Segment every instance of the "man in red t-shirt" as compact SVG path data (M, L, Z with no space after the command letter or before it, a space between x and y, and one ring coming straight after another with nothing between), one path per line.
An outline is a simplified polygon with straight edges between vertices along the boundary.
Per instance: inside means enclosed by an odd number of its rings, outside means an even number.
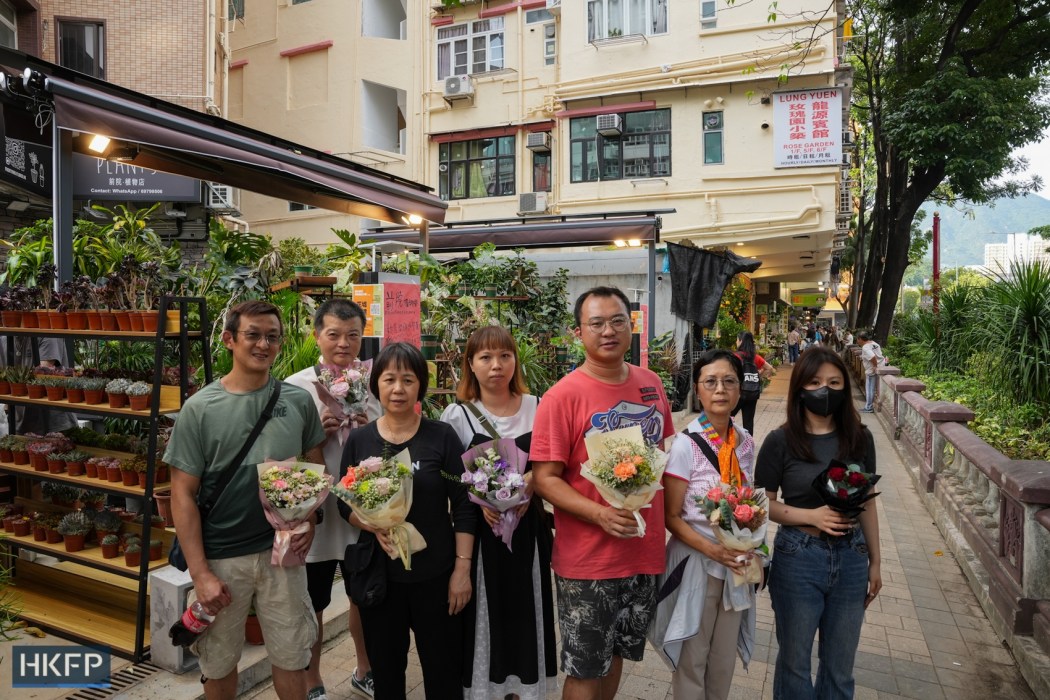
M650 507L641 511L646 523L646 537L640 538L631 512L609 506L591 483L581 476L580 464L588 459L584 439L588 434L639 425L648 443L658 445L674 432L670 408L659 377L649 370L629 365L623 360L632 339L629 300L620 289L598 286L581 295L575 305L576 336L583 342L587 357L581 366L549 389L537 408L530 454L536 491L554 506L555 534L552 562L557 581L562 648L561 665L567 675L562 694L566 700L613 698L619 685L623 660L640 661L644 651L645 635L655 607L656 576L665 570L665 534L662 492L658 492Z

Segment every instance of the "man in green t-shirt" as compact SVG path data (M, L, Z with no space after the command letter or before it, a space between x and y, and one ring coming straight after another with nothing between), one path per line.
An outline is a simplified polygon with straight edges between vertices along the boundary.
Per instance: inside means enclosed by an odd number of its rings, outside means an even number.
M277 696L283 700L301 700L306 696L305 674L318 629L308 594L304 567L277 567L270 564L273 530L263 514L255 465L266 460L281 460L303 455L308 462L324 464L321 445L326 437L309 393L284 383L270 418L203 524L197 502L210 496L221 475L240 450L271 396L275 380L269 374L283 339L279 309L264 301L249 301L230 309L221 339L234 358L232 372L199 390L182 408L163 459L174 467L171 486L173 518L199 603L216 618L194 644L204 678L205 697L209 700L234 700L237 690L237 664L244 644L244 622L253 604L262 626ZM304 555L310 550L315 528L292 538L292 548ZM317 514L310 516L315 526Z

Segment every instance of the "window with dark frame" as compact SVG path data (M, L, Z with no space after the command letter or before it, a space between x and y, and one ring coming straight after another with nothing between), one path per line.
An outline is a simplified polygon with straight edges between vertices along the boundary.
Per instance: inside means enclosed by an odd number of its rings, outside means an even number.
M99 79L105 79L105 29L103 23L83 20L56 20L57 30L57 42L56 53L59 65Z
M316 209L317 207L312 205L289 201L288 204L288 209L290 212L295 211L304 211Z
M597 116L582 117L570 119L570 182L589 182L593 181L666 177L671 175L671 135L670 108L620 114L622 133L618 136L604 136L597 132Z
M723 111L718 111L702 112L703 130L703 152L704 164L724 164Z
M0 0L0 46L17 49L17 14L15 8L6 0Z
M231 21L238 19L243 20L245 16L245 0L229 0L228 9L228 20Z
M551 165L552 161L550 153L534 152L533 157L532 186L532 190L536 192L544 191L551 192Z
M511 135L442 143L439 147L439 195L446 200L515 195L515 137Z

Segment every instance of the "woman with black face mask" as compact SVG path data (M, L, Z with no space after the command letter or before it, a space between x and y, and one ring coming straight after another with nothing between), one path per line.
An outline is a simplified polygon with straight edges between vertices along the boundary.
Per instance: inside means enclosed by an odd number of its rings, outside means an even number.
M832 459L859 465L864 472L875 473L874 439L854 409L846 366L833 351L815 346L801 355L792 372L787 402L787 422L767 436L757 458L755 483L768 491L771 520L780 524L775 540L769 590L774 611L779 649L774 674L774 699L795 700L852 698L854 694L853 666L865 610L881 590L879 527L873 500L855 521L825 505L812 484ZM811 680L810 661L816 630L820 630L816 684Z

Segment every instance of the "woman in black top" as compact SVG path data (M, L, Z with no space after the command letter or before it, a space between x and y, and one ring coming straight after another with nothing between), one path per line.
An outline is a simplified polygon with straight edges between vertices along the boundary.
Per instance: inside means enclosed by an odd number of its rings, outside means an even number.
M879 530L875 504L870 501L856 522L824 505L812 482L832 459L859 464L864 472L875 473L875 455L872 435L862 423L852 403L849 376L841 359L830 350L817 346L803 353L793 370L787 401L787 422L767 436L758 455L755 483L768 491L771 519L780 524L775 541L772 571L769 585L779 647L774 676L774 699L787 700L853 698L853 666L865 610L881 589ZM810 660L816 630L820 629L819 663L815 687L811 679Z
M387 595L376 607L361 608L361 617L378 700L397 699L406 697L405 679L410 629L414 634L427 698L462 698L460 671L462 665L463 611L472 599L470 570L478 507L470 502L464 485L441 474L457 476L463 472L460 439L448 425L420 417L413 409L425 397L429 369L419 350L406 343L394 343L383 349L373 363L369 387L384 409L383 417L349 434L342 457L342 472L371 456L393 456L406 449L417 468L413 478L413 503L407 519L426 540L426 548L412 555L410 572L405 569L400 558L386 559ZM362 531L362 540L374 535L387 553L396 552L385 531L373 531L353 515L347 505L340 502L340 513Z

